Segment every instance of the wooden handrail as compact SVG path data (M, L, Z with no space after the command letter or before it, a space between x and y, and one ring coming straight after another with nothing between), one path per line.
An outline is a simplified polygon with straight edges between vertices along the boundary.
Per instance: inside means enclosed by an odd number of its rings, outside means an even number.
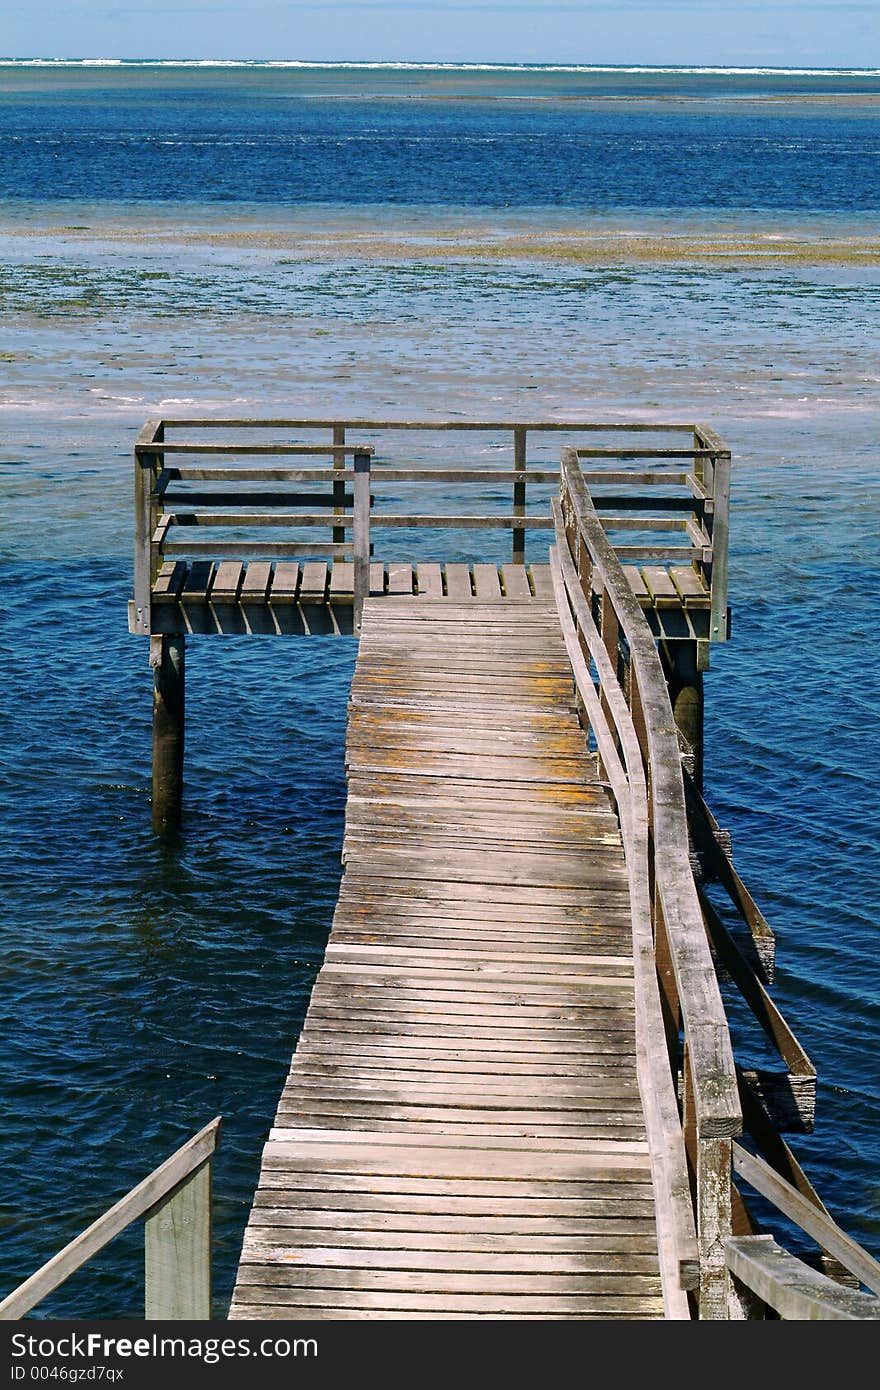
M785 1320L880 1320L880 1298L845 1288L783 1249L768 1234L742 1237L729 1237L725 1242L725 1255L730 1272L764 1304L770 1306Z
M0 1320L15 1320L23 1317L136 1220L148 1219L147 1245L147 1318L210 1318L210 1265L209 1166L217 1144L221 1119L215 1118L84 1231L0 1302ZM173 1216L169 1205L176 1202L195 1211L186 1211L182 1222L175 1223L187 1230L188 1249L182 1262L173 1236L169 1243L163 1228ZM151 1218L156 1224L153 1232L148 1228ZM201 1249L194 1247L202 1233ZM198 1193L192 1187L200 1179Z
M827 1213L810 1202L792 1185L757 1155L751 1153L738 1143L733 1144L733 1168L737 1174L794 1223L875 1294L880 1295L880 1264L837 1225Z
M601 638L589 612L567 549L558 502L553 505L558 540L550 555L552 579L563 635L579 694L584 701L621 818L631 904L636 1012L636 1062L654 1183L659 1257L666 1317L685 1320L691 1314L683 1291L696 1286L699 1278L699 1259L684 1146L670 1065L663 1041L664 1033L651 930L648 861L647 795L640 750L632 719ZM611 713L608 721L578 642L578 630L585 638ZM616 745L615 734L621 745L622 761Z
M653 919L655 931L661 922L668 945L684 1038L685 1125L692 1124L696 1144L697 1222L701 1267L700 1316L727 1317L728 1291L723 1259L723 1242L730 1229L731 1175L729 1141L743 1130L733 1055L726 1016L708 946L688 852L687 824L679 745L667 687L653 637L605 531L583 479L576 449L565 449L562 458L564 522L568 532L589 556L592 587L605 595L629 649L631 702L637 706L644 733L643 753L646 761L655 898Z

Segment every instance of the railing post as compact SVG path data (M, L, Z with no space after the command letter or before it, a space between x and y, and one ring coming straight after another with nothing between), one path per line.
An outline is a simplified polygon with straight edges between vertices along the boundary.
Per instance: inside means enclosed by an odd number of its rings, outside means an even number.
M700 1265L699 1320L728 1320L735 1307L730 1278L725 1259L724 1243L732 1234L731 1204L732 1142L730 1138L705 1137L697 1130L696 1145L697 1226Z
M344 511L345 491L345 484L341 482L334 482L332 486L333 508L335 514ZM344 445L346 433L345 424L333 424L332 436L334 445ZM345 529L341 527L335 527L332 536L333 543L344 543L346 538ZM333 454L333 469L345 469L345 458L343 454Z
M711 537L712 555L710 581L711 586L710 641L725 641L728 637L728 572L731 453L714 431L699 425L694 432L694 447L712 450L711 458L701 460L701 469L695 473L712 497L712 511L705 516L706 527Z
M714 458L714 509L711 528L712 551L710 639L717 641L728 640L728 564L730 481L731 457L730 452L720 452Z
M370 499L371 477L371 453L367 451L354 453L353 521L354 561L354 598L353 629L356 636L360 632L364 602L369 590L370 548Z
M147 1216L145 1223L145 1316L147 1320L209 1320L211 1316L211 1176L212 1162L209 1157Z
M526 468L526 450L527 430L522 426L514 426L514 471L523 473ZM513 516L524 517L526 512L526 484L524 480L515 480L513 486ZM515 564L525 564L525 529L514 528L512 535L512 559Z
M163 441L164 433L161 421L151 420L146 423L140 433L135 447L134 506L134 591L132 615L130 626L132 632L143 635L150 634L151 589L156 576L152 540L157 518L155 483L161 464L161 455L148 452L144 446Z

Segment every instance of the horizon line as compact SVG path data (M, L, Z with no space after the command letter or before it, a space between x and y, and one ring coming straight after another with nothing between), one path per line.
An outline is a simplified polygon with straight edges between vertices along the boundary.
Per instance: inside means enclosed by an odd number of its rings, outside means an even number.
M68 58L0 56L0 67L81 67L104 68L139 67L240 68L383 70L412 71L450 70L467 71L587 73L634 75L657 74L679 74L732 76L880 77L880 67L818 67L765 64L751 65L724 64L574 63L524 61L520 62L496 62L468 60L335 60L236 58L114 58L92 57Z

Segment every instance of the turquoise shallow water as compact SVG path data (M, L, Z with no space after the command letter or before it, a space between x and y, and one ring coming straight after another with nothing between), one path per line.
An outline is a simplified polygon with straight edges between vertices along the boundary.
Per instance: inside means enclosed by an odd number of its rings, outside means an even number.
M126 202L60 205L22 196L0 206L0 434L3 700L0 817L5 846L0 1073L0 1291L10 1288L215 1113L225 1116L217 1173L217 1313L224 1313L260 1153L319 962L338 886L344 791L342 744L354 645L345 639L192 641L188 657L186 825L179 846L161 848L149 834L150 679L144 645L125 631L130 579L131 445L142 420L153 412L496 417L702 418L730 440L735 460L731 559L732 643L715 651L707 685L707 790L720 821L732 828L737 864L779 935L776 997L820 1071L817 1133L792 1142L835 1217L880 1255L878 875L878 684L874 609L878 583L878 272L841 266L738 270L651 266L591 268L492 259L317 257L271 243L266 223L291 235L350 224L348 211L237 204L231 217L247 244L224 238L217 210L202 202L149 214L156 237ZM138 1314L140 1252L134 1235L123 1239L44 1307L44 1314ZM387 207L356 212L365 233L388 225ZM455 227L459 210L433 206L432 225ZM531 225L553 229L559 210L531 210ZM491 440L474 442L475 459L489 457ZM654 222L673 228L676 218L654 208Z

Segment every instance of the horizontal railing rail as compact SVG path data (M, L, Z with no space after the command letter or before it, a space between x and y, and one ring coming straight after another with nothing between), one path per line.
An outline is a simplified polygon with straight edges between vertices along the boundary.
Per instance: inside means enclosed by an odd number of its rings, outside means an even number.
M145 1317L149 1320L179 1319L204 1320L211 1318L211 1167L222 1120L215 1118L91 1225L0 1302L0 1320L20 1320L134 1222L145 1219Z
M727 1318L731 1294L724 1258L724 1241L731 1231L731 1140L743 1130L736 1072L726 1016L708 944L688 852L688 836L680 752L667 685L653 637L609 539L583 477L576 449L566 448L562 458L562 499L557 515L557 562L569 604L577 620L577 633L589 646L590 632L584 610L598 606L600 631L611 665L595 663L602 708L613 712L624 694L645 774L644 812L646 827L651 937L666 1025L667 1063L674 1075L681 1074L684 1137L696 1187L695 1220L699 1258L699 1313L702 1318ZM634 834L625 794L621 820L625 844Z

